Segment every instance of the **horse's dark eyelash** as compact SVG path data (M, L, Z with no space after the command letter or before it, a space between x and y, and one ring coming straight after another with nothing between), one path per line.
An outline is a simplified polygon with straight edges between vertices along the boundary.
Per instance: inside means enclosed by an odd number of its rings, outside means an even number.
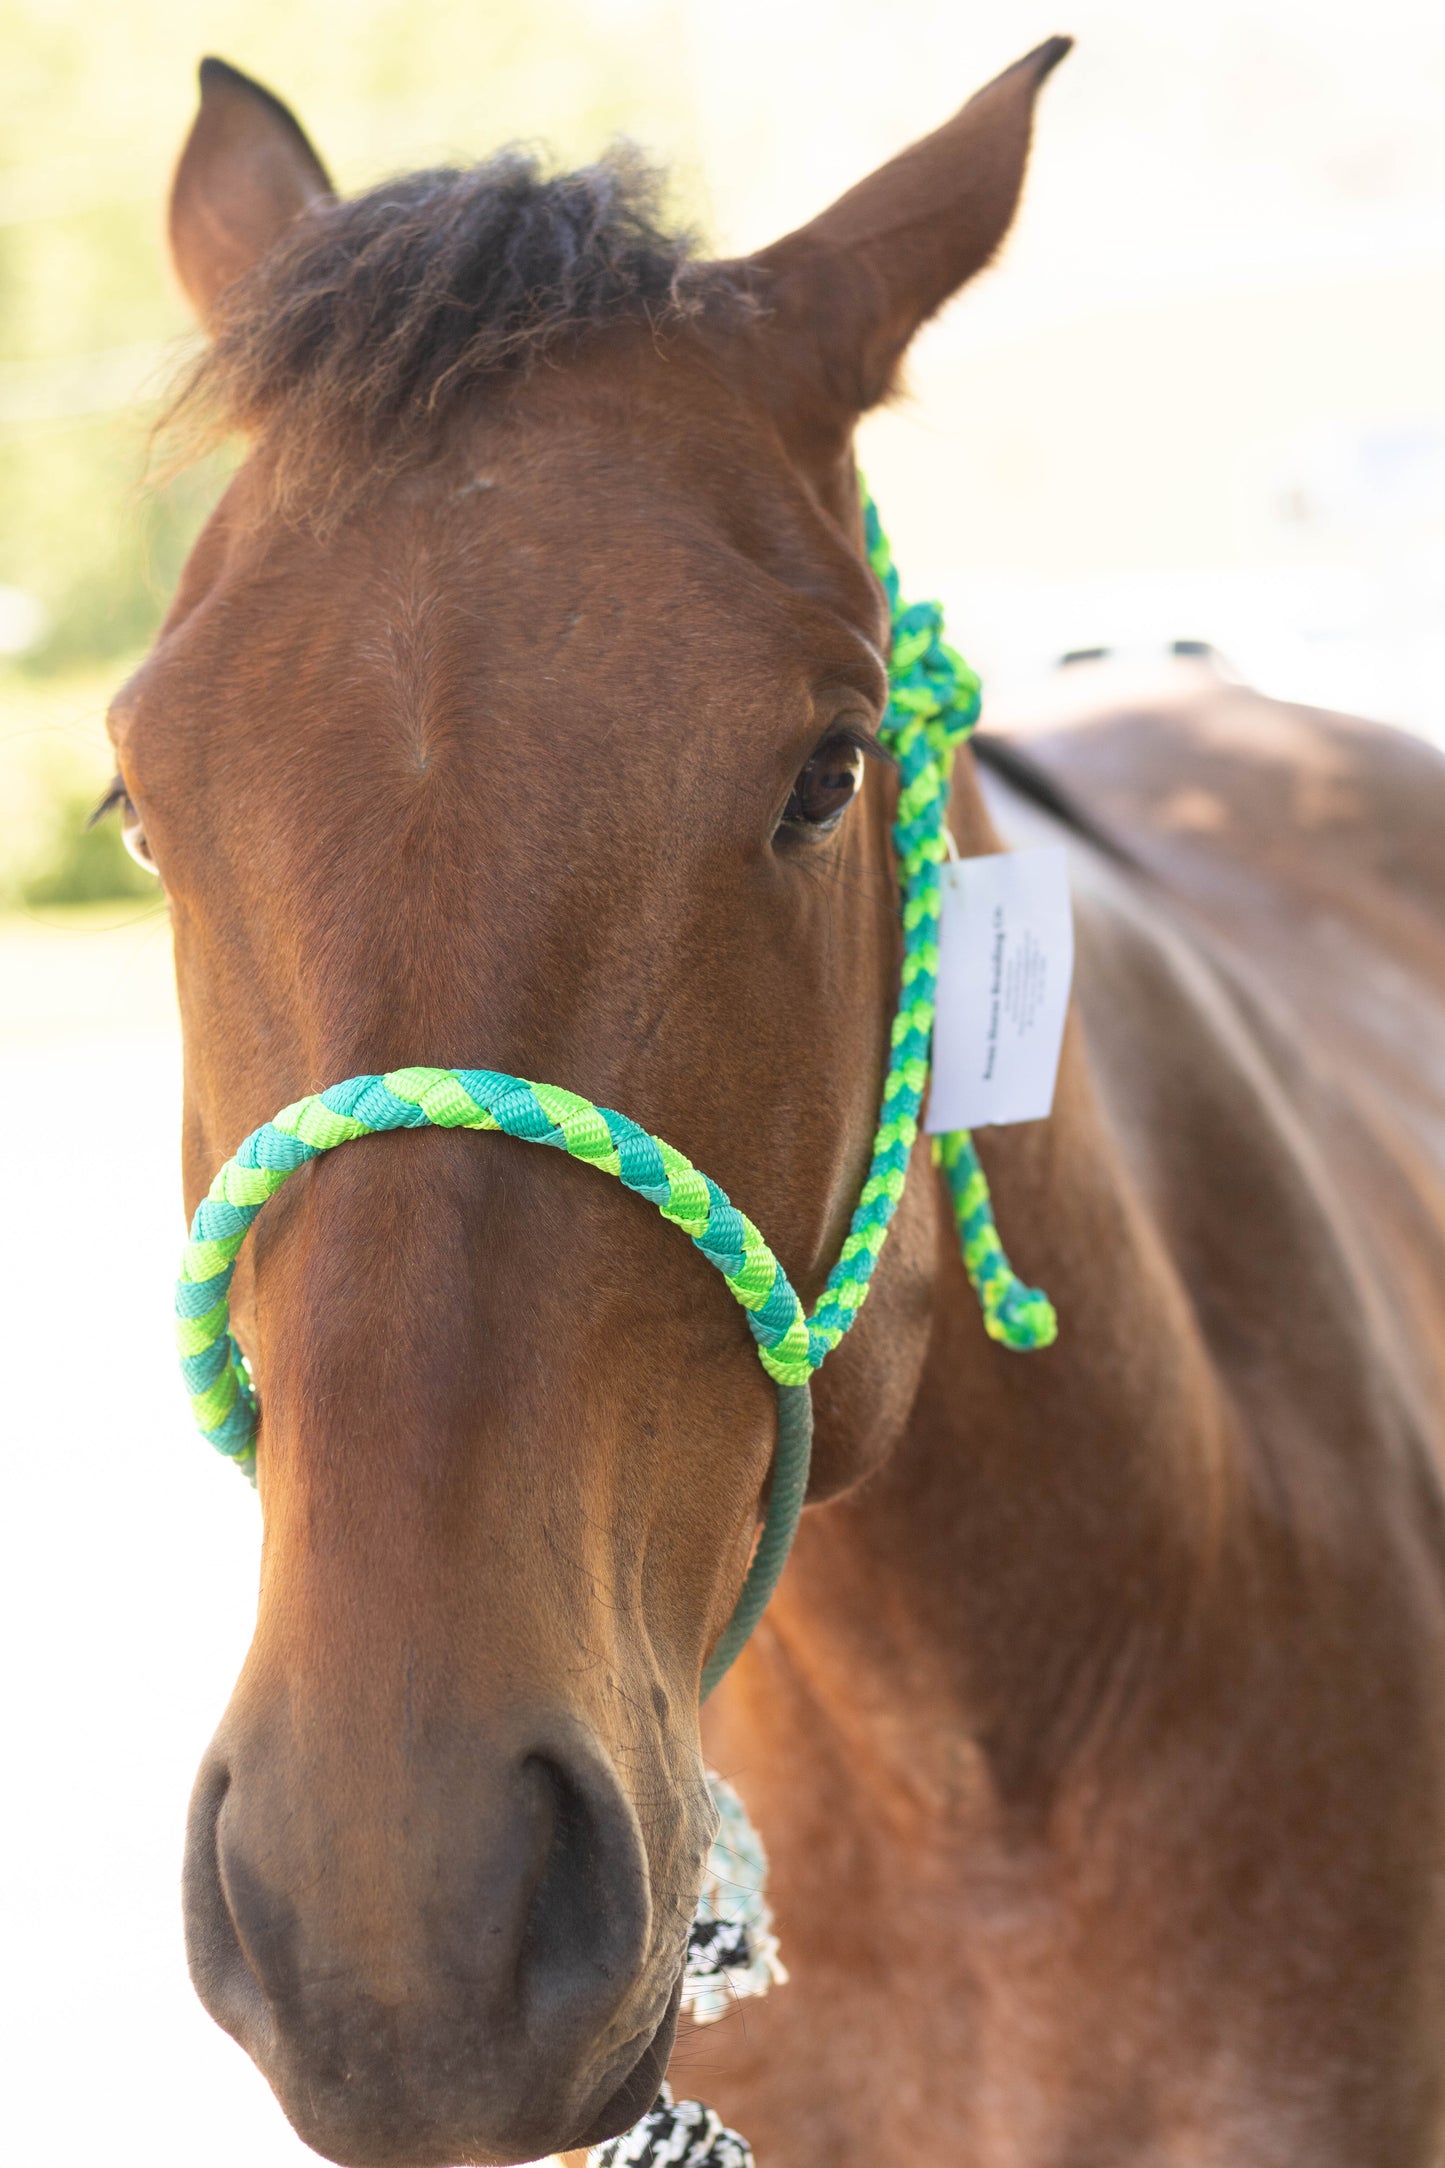
M90 829L116 809L129 805L129 795L122 777L116 775L87 819L86 828Z
M818 748L819 753L831 745L845 744L861 752L866 757L891 766L897 766L896 756L865 725L842 722L830 730Z

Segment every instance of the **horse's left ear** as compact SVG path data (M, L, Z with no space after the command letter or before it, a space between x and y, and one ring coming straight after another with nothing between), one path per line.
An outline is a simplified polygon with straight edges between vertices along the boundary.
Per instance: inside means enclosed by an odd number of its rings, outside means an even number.
M855 186L822 214L751 259L762 275L763 341L781 371L780 389L802 433L820 449L887 394L905 350L918 328L994 255L1009 230L1020 194L1028 157L1035 99L1043 81L1072 48L1072 39L1061 36L1048 40L978 92L952 119Z

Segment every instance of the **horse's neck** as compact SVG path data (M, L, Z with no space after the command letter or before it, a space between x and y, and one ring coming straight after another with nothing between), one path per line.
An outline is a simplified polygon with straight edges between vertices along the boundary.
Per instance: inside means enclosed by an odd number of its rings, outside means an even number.
M800 1692L860 1748L854 1766L936 1795L961 1738L986 1741L995 1779L1006 1787L1044 1783L1147 1641L1155 1655L1190 1625L1232 1533L1236 1464L1231 1419L1187 1296L1097 1096L1078 1017L1071 1019L1051 1121L990 1132L981 1145L1003 1239L1024 1278L1046 1287L1062 1320L1058 1344L1043 1353L1011 1353L988 1342L941 1202L934 1324L921 1382L903 1438L876 1477L805 1517L793 1561L769 1613L771 1630L738 1681L726 1730L793 1722ZM997 845L981 801L966 777L953 824L965 853ZM925 1183L932 1175L921 1155L909 1179Z
M1058 1345L1044 1354L1014 1354L989 1344L950 1235L941 1245L934 1328L921 1385L903 1440L875 1479L806 1517L793 1562L770 1615L775 1641L753 1670L770 1701L787 1676L859 1746L859 1766L924 1797L947 1787L961 1739L986 1740L996 1779L1007 1789L1047 1776L1142 1631L1156 1648L1202 1587L1228 1517L1231 1460L1221 1399L1178 1282L1095 1105L1079 1034L1072 1034L1050 1128L995 1132L984 1145L1001 1225L1028 1274L1046 1285L1063 1321Z
M729 1759L750 1760L752 1737L812 1719L848 1746L852 1786L874 1777L895 1805L948 1792L962 1741L987 1756L990 1790L1044 1800L1088 1740L1114 1735L1111 1717L1122 1704L1146 1727L1191 1678L1199 1701L1236 1678L1256 1642L1292 1645L1287 1606L1304 1558L1357 1558L1394 1539L1381 1524L1424 1466L1332 1183L1328 1163L1237 1007L1159 902L1088 858L1081 866L1080 985L1100 1067L1097 1086L1078 1015L1071 1022L1051 1121L988 1132L980 1145L1003 1239L1024 1278L1048 1289L1061 1321L1057 1346L1040 1353L1010 1353L987 1341L941 1202L932 1340L904 1434L877 1475L804 1519L794 1558L724 1718ZM988 847L994 835L973 793L956 828L965 852ZM1261 1360L1259 1317L1290 1319ZM931 1179L921 1154L910 1181Z

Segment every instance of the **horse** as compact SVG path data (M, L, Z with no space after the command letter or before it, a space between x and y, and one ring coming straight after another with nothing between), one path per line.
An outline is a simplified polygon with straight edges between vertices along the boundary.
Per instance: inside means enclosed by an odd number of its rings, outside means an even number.
M316 1160L263 1213L235 1282L235 1327L260 1385L263 1548L255 1638L194 1788L183 1880L190 1966L203 2003L255 2060L306 2143L352 2168L512 2162L605 2139L647 2109L672 2058L775 2167L1437 2168L1445 2153L1445 1512L1445 764L1422 743L1195 675L1179 694L959 756L949 818L965 857L1047 837L1070 852L1079 957L1052 1118L984 1132L979 1147L1017 1264L1056 1304L1057 1344L1024 1356L992 1343L970 1298L945 1194L921 1141L867 1308L819 1375L809 1509L774 1604L707 1716L708 1759L741 1787L766 1839L791 1984L674 2053L681 1950L709 1837L698 1683L746 1573L773 1456L777 1404L725 1294L652 1213L568 1160L495 1137L410 1130ZM877 754L889 616L865 557L853 429L893 387L912 337L1002 246L1022 188L1037 92L1069 44L1052 39L799 230L746 259L706 261L669 227L626 158L554 177L516 153L338 198L298 121L263 87L211 60L169 206L173 261L209 338L179 406L194 438L240 431L246 451L190 558L154 648L111 711L127 834L168 892L185 1042L184 1171L191 1202L248 1129L307 1090L404 1063L491 1064L620 1106L683 1148L762 1224L806 1301L823 1286L866 1165L901 951L888 831L896 779Z

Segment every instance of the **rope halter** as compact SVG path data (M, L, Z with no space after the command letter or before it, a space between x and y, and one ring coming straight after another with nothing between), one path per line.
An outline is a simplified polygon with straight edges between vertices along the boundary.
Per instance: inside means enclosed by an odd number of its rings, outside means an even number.
M893 828L904 927L901 988L871 1161L840 1255L810 1317L778 1260L754 1224L684 1155L625 1116L557 1087L492 1071L414 1067L351 1078L300 1100L254 1131L220 1170L194 1216L176 1293L177 1337L186 1385L201 1433L254 1480L258 1409L247 1363L229 1329L229 1293L237 1254L258 1211L298 1167L353 1140L403 1128L475 1129L554 1147L622 1181L683 1230L724 1279L747 1318L762 1365L779 1389L778 1441L763 1530L732 1618L702 1674L704 1697L733 1662L769 1599L791 1546L806 1492L811 1439L810 1376L855 1323L904 1188L928 1079L937 985L941 866L948 852L945 816L953 756L978 721L980 684L968 665L944 642L939 604L903 605L886 539L866 490L863 499L867 558L888 596L892 625L889 703L879 736L899 766L900 788ZM1012 1349L1046 1347L1057 1333L1049 1299L1018 1281L999 1242L986 1180L969 1131L936 1137L933 1154L946 1179L964 1259L990 1337Z

